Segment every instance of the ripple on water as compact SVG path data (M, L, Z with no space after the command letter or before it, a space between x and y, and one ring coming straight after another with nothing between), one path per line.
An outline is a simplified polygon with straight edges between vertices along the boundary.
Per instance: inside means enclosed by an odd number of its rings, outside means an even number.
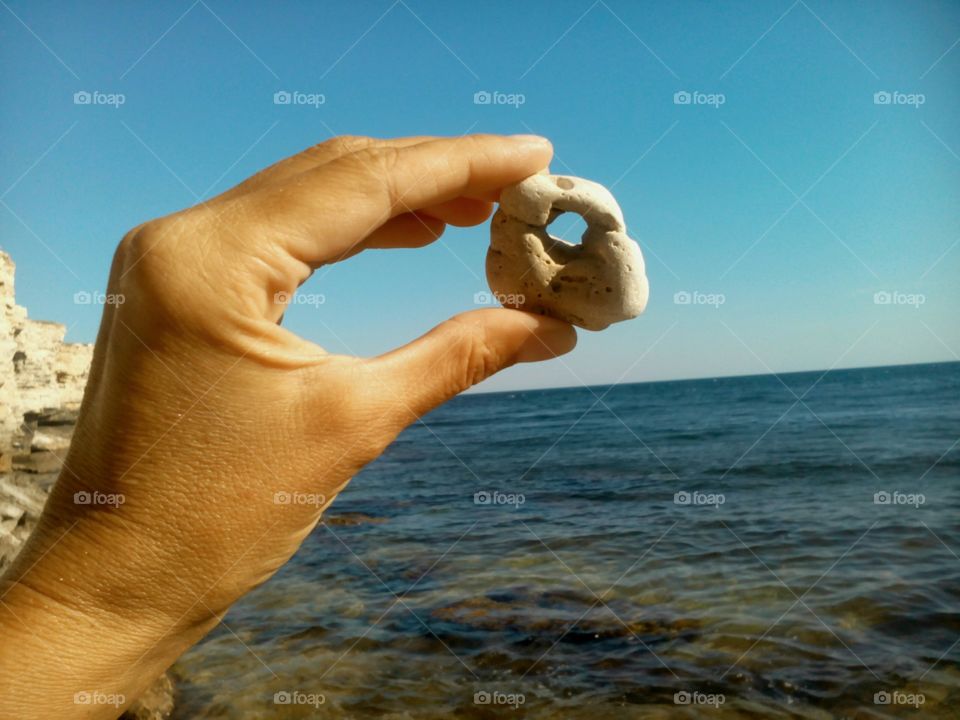
M956 719L960 689L960 565L952 553L960 549L960 485L956 481L960 447L950 450L960 430L960 363L922 368L841 371L824 376L807 402L844 439L842 443L801 407L770 429L786 408L783 388L773 377L616 387L605 400L623 421L598 407L587 389L459 398L410 431L355 479L291 563L232 609L226 623L176 663L181 698L176 717L503 718L504 708L474 704L476 691L523 692L525 700L517 718L870 718L910 716L908 708L882 714L872 697L880 689L924 692L923 717ZM921 509L873 505L874 492L923 492L929 500ZM274 705L274 692L294 690L324 694L322 709ZM708 711L674 704L675 692L722 693L726 702ZM520 507L476 506L472 494L483 489L526 495ZM678 506L673 495L682 490L725 494L720 507ZM814 373L786 378L801 393L819 380ZM878 472L882 487L852 453Z

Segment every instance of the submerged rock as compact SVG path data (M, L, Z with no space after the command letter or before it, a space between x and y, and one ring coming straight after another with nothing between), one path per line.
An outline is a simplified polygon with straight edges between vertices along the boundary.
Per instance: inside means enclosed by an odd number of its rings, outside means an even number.
M323 518L322 522L328 525L335 526L355 526L365 524L381 524L387 522L387 518L371 516L364 513L356 512L352 513L348 512L337 514L325 514Z
M639 638L646 642L694 636L701 624L695 619L654 617L648 608L622 600L608 600L606 606L590 594L561 590L533 591L523 588L495 592L454 602L431 611L431 617L436 620L488 632L504 631L524 636L526 642L542 640L575 644L599 640Z
M167 720L172 714L175 703L175 691L173 682L170 675L165 673L156 680L121 716L120 720Z

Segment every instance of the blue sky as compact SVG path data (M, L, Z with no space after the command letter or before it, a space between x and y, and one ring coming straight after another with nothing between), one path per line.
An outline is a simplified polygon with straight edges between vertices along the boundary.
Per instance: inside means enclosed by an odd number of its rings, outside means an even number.
M207 0L155 3L4 2L0 4L0 244L18 261L18 297L34 317L67 323L71 341L93 341L101 308L74 303L74 293L103 291L112 250L126 229L221 191L276 160L336 134L400 135L537 132L555 143L554 172L585 176L612 187L645 254L652 295L646 315L600 333L581 332L577 350L560 360L512 369L483 385L488 390L951 360L960 352L960 44L960 4L922 2L649 2L456 3L427 1L255 4ZM292 308L285 323L333 351L374 354L403 343L454 313L474 307L474 293L483 290L487 226L451 231L429 249L365 253L306 285L326 302ZM277 91L323 94L323 105L276 105ZM74 104L79 91L124 95L121 106ZM475 104L475 94L483 91L523 97L522 104ZM580 225L564 215L552 227L573 240ZM677 92L691 92L692 103L675 103ZM876 104L877 92L891 93L889 103Z

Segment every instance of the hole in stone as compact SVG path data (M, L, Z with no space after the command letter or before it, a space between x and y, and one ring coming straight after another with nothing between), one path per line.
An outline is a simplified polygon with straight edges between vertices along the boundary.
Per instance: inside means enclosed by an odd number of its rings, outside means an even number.
M556 185L560 188L564 190L569 190L573 188L574 184L570 179L563 177L559 177L555 179Z
M548 226L552 236L566 241L573 244L580 244L583 235L587 228L587 224L583 217L577 213L573 212L560 212Z

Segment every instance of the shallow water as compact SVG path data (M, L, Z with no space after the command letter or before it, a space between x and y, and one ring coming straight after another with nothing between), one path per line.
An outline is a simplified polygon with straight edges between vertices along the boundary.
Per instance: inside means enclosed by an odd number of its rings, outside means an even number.
M175 665L180 691L178 718L312 717L479 718L502 716L586 718L720 717L809 718L960 717L960 363L933 365L635 385L459 397L404 433L386 454L356 477L294 559L275 578L231 609L225 623ZM891 503L874 502L878 492L891 493Z

